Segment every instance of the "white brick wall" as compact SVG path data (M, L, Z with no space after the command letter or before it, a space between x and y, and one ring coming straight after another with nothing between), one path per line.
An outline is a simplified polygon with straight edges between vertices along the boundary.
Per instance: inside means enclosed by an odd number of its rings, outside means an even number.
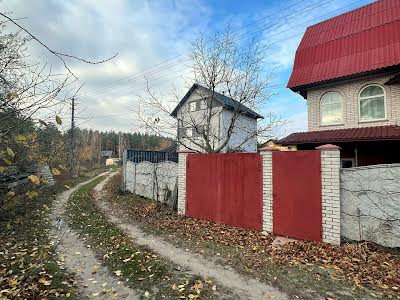
M308 112L308 130L310 131L345 128L364 127L374 126L393 125L400 124L400 85L384 85L394 74L389 75L383 75L356 80L347 82L308 90L307 92ZM361 89L370 84L379 84L385 89L386 95L386 106L387 118L388 119L376 122L359 122L359 115L358 96ZM338 92L342 95L343 103L343 124L338 125L322 126L321 124L320 111L320 102L321 98L326 92Z
M186 211L186 165L188 152L180 152L179 155L178 177L178 214L185 215Z
M260 149L262 159L263 187L263 218L262 231L268 233L272 233L273 225L273 210L272 206L273 202L272 177L272 152L276 150Z
M340 173L339 175L340 167L340 153L339 149L324 149L323 146L316 149L320 148L321 152L321 166L322 200L322 238L323 242L334 244L340 244Z

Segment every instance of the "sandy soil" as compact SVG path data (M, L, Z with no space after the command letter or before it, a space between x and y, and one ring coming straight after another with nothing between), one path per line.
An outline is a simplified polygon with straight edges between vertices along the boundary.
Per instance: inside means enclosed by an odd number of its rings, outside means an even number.
M222 267L214 263L212 259L208 260L191 253L185 249L178 248L159 237L151 235L145 234L139 227L135 225L133 220L122 211L113 211L102 198L102 190L107 180L106 180L95 186L95 192L96 202L99 206L106 214L111 222L123 230L136 244L143 245L148 247L160 255L181 266L182 270L190 274L202 276L204 278L213 278L217 281L217 285L221 285L235 295L234 299L288 299L287 295L274 287L263 283L255 279L245 277L237 273L230 266ZM107 179L108 179L114 174L110 174Z
M66 204L70 195L80 187L90 182L92 179L76 186L60 194L55 201L52 208L51 219L53 223L52 234L54 238L54 242L57 246L58 259L68 271L75 273L78 279L78 285L81 289L82 297L100 299L140 299L135 291L127 287L108 271L108 269L100 264L92 250L84 242L85 238L80 236L69 228L62 216ZM98 176L106 174L104 173Z

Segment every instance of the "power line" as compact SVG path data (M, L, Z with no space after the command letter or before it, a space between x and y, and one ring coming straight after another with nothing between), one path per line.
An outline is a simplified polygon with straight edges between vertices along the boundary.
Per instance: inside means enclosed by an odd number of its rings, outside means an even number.
M252 25L268 18L277 14L282 11L289 9L303 2L308 1L306 0L301 0L297 2L282 9L278 10L275 12L271 14L256 20L245 25L239 28L234 30L233 32L237 32ZM165 63L178 58L186 55L189 52L185 52L185 53L172 57L154 65L149 67L144 70L128 76L124 78L119 79L109 83L110 84L111 84L125 80L133 76L137 76L139 74L161 65ZM85 93L81 95L80 96L87 94Z
M116 85L116 86L120 86L128 84L130 82L142 77L150 75L155 72L159 72L160 69L151 70L150 74L145 73L147 72L155 67L163 64L176 58L184 56L188 54L188 52L172 58L168 59L162 62L148 68L144 70L112 82L111 82L99 90L94 92L101 92L110 88L114 87L113 83L120 82L126 80L127 82ZM309 9L300 13L296 12L286 15L261 26L261 29L255 32L251 33L251 35L255 34L262 30L273 27L280 23L276 21L285 21L287 18L297 14L300 15L304 14L318 7L320 7L330 2L332 2L335 0L328 0L324 2L317 2L303 8L310 8ZM301 0L283 9L279 10L272 14L250 23L234 31L234 33L253 24L277 14L282 11L288 9L297 5L306 0ZM184 58L172 63L165 66L161 67L161 71L162 70L172 67L189 60L188 58ZM94 90L80 94L79 96L88 96ZM241 35L237 35L239 39L249 34L245 33ZM218 39L215 37L214 41Z
M361 2L363 2L363 0L359 0L359 1L352 2L351 4L345 6L338 9L336 9L328 13L309 20L301 24L306 24L312 20L321 18L323 16L332 14L334 12L342 10L348 7L352 6ZM111 114L94 116L94 118L108 117L113 116L120 116L133 113L132 111L130 112L126 112ZM273 43L269 44L269 46L277 43L283 40L287 40L296 36L302 33L303 32L301 32L285 38L281 40L276 41ZM273 35L278 34L280 34L286 31L288 31L294 28L299 26L299 24L297 24L297 25L273 34ZM286 85L286 82L270 86L268 87L273 87ZM331 0L317 6L321 6L333 1L334 0ZM249 34L252 34L256 33L262 30L258 29L256 30ZM154 79L157 80L164 78L166 76L161 76L161 77ZM113 88L120 86L126 85L126 82L125 84L119 85L114 86ZM98 94L102 92L101 90L96 93ZM181 72L181 70L177 70L179 71L173 73ZM172 77L175 78L180 77L178 76L176 77ZM163 69L168 69L164 67ZM156 70L152 72L154 73ZM170 73L171 74L166 74L168 75L172 74ZM95 93L93 96L96 95ZM304 13L308 11L303 12ZM143 91L145 90L140 90Z
M313 20L321 18L323 16L328 15L336 11L342 10L348 7L352 6L356 4L365 1L363 0L359 0L352 3L351 4L332 11L328 13L309 20L306 22L301 23L300 25L304 25L308 23ZM92 97L103 94L108 94L107 90L111 89L112 88L121 87L127 85L127 83L122 84L114 86L107 89L100 90L93 94L89 96ZM268 46L271 46L280 42L288 40L301 34L303 33L301 32L284 38L276 41L272 43L268 44ZM167 77L168 76L172 74L179 73L187 69L180 69L180 70L161 76L158 77L152 80L153 82ZM272 34L272 36L276 35L281 34L299 26L299 24L296 25L291 27ZM142 91L146 91L142 89L137 89L130 92ZM174 79L179 77L181 76L174 76L176 77L171 77ZM147 78L141 78L138 80L142 80ZM259 32L259 30L256 31ZM159 70L162 71L164 70Z
M93 119L106 117L119 116L131 114L135 113L134 112L132 109L131 111L126 112L114 113L108 114L104 114L92 116L90 117L93 118ZM268 86L269 88L281 86L284 86L288 83L284 82L282 83L276 84Z
M88 92L85 96L91 96L91 97L103 94L106 91L118 87L122 87L127 85L136 78L131 79L131 80L124 83L108 87L104 87L99 90L92 90L92 92ZM356 4L365 1L363 0L359 0L340 8L332 11L326 14L321 15L318 17L314 18L302 23L302 24L306 24L312 20L321 18L326 15L329 15L336 11L339 11L352 6ZM163 71L172 67L179 65L180 61L166 66L158 70L156 70L144 75L146 76L150 76ZM313 10L317 7L320 7L331 2L335 0L330 0L323 3L315 3L310 6L308 10L303 11L300 15L307 13L312 10ZM261 31L266 29L266 24L259 28L255 31L239 36L241 38L247 35L253 35ZM285 40L290 39L302 33L303 32L285 38L281 40L276 41L273 43L269 44L269 46L273 45L281 41ZM298 24L283 31L281 31L274 34L273 35L282 33L290 30L299 26ZM138 80L142 80L147 78L143 77L143 78L139 77ZM291 15L287 15L282 18L286 18ZM312 7L316 4L319 4L315 7ZM280 24L275 22L274 27L276 24ZM268 28L273 27L272 25ZM172 74L177 73L176 71ZM188 61L188 59L185 60ZM178 77L173 77L176 78Z

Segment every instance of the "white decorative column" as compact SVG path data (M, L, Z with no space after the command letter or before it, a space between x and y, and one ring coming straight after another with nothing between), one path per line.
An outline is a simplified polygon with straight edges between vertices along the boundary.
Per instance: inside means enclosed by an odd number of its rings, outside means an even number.
M273 229L273 188L272 175L273 177L272 170L272 155L273 151L279 151L278 149L271 147L264 147L259 150L261 155L262 161L263 190L263 203L262 207L263 211L262 216L262 231L265 233L272 233Z
M187 150L181 150L183 151L178 151L178 205L177 203L178 210L178 214L183 215L185 215L186 211L186 180L187 160L187 156L191 153L193 153L193 151Z
M340 156L340 147L328 144L317 147L316 149L321 151L321 172L322 194L322 238L323 242L340 245L340 229Z

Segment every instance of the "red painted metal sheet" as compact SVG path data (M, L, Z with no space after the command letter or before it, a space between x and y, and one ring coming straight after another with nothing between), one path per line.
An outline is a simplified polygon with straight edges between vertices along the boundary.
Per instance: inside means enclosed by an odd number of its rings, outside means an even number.
M308 143L328 143L343 142L366 141L395 140L400 140L400 126L394 125L388 125L386 126L363 127L355 128L341 129L327 130L303 132L293 133L278 142L284 145L288 145Z
M322 241L322 206L321 183L321 168L320 151L314 150L309 151L289 151L273 152L272 157L273 179L273 230L274 234L305 240Z
M261 158L258 153L236 153L234 154L192 154L188 156L187 161L186 190L186 214L191 217L201 219L210 220L219 223L250 229L262 230L262 181Z
M306 31L296 53L293 70L287 86L294 89L301 86L383 68L400 64L400 0L381 0L309 27Z

